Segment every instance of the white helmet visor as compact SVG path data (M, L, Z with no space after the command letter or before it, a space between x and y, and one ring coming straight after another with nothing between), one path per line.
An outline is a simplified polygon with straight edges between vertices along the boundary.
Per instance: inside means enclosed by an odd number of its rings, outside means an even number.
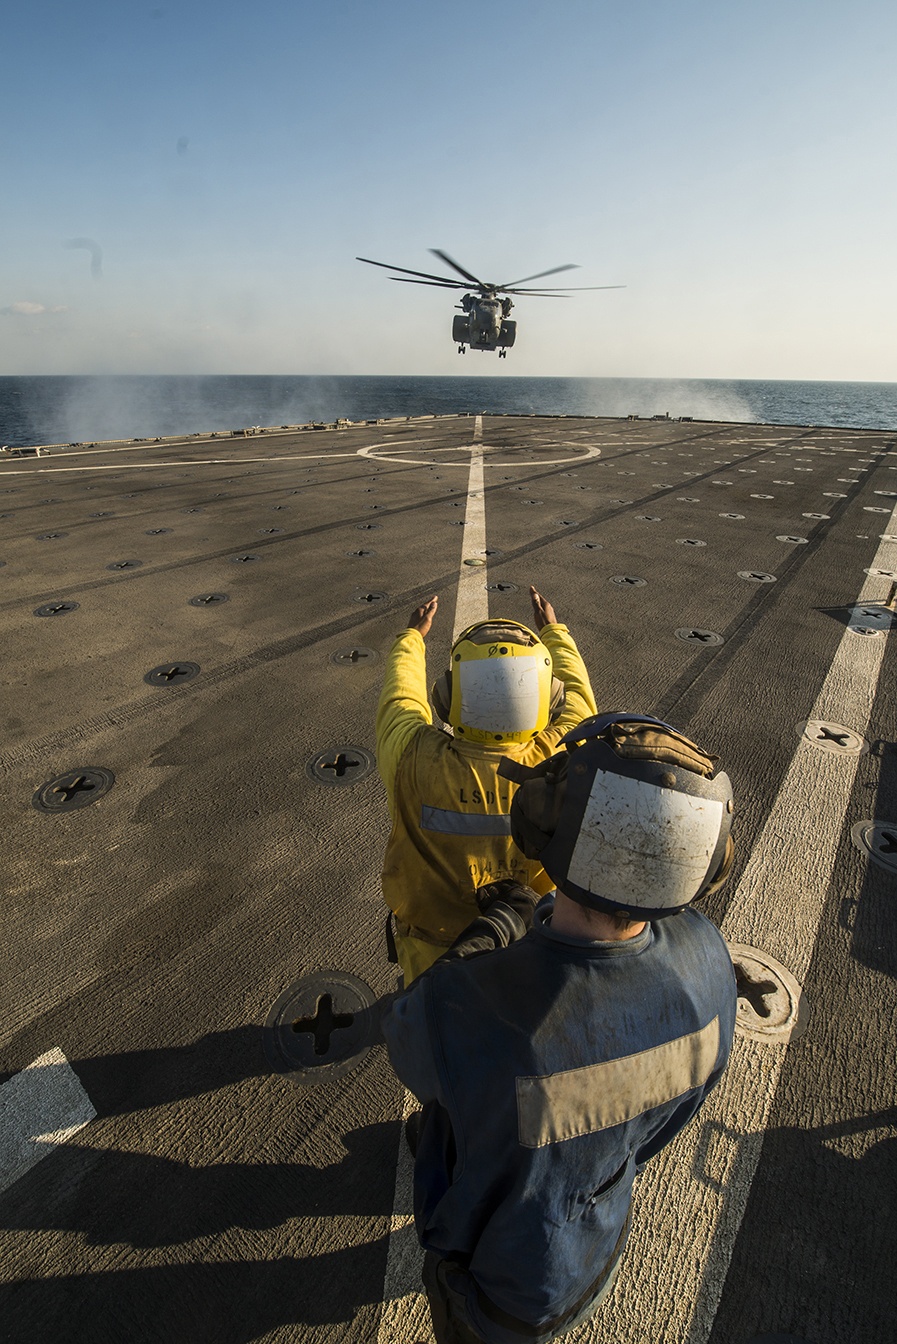
M608 777L599 769L594 777L567 872L570 882L622 907L672 909L688 904L703 884L719 841L724 818L724 804L716 799L689 794L621 774Z
M459 663L453 675L460 678L461 722L469 728L504 734L529 733L536 731L542 726L540 719L543 708L543 689L540 683L540 666L537 656L519 655L514 657L500 658L480 658Z

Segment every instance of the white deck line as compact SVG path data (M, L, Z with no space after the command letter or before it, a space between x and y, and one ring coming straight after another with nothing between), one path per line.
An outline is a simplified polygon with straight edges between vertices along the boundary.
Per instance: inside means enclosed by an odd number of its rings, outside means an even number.
M624 1263L619 1285L597 1317L570 1338L580 1344L643 1344L647 1338L676 1344L708 1344L761 1152L787 1048L737 1037L730 1068L696 1120L647 1169L636 1185L629 1274ZM800 738L794 757L721 926L727 942L751 945L772 954L802 983L809 971L860 757L821 752ZM864 737L867 733L888 636L864 637L845 630L824 683L807 718L842 723ZM857 605L888 599L890 580L869 576L860 590ZM892 570L897 564L897 543L881 541L872 568ZM888 526L889 535L897 526L897 507Z
M470 449L471 457L466 510L462 541L462 556L459 572L458 588L452 637L453 642L467 626L488 618L487 565L469 566L464 563L465 559L476 558L485 560L486 538L483 449L475 443ZM474 438L481 440L481 417L477 416Z
M95 1118L96 1112L74 1071L60 1048L53 1048L0 1086L0 1192L7 1188Z
M106 464L59 467L16 468L0 472L0 476L65 473L81 473L90 471L109 472L131 471L141 469L157 469L172 470L176 468L204 465L222 465L226 466L283 461L317 461L360 456L357 452L302 454L279 454L270 456L245 458L203 459L186 458L181 460L171 459L164 462L111 462Z
M383 1301L376 1344L429 1344L433 1339L429 1310L421 1279L423 1251L419 1244L413 1222L413 1159L404 1137L404 1121L418 1106L417 1098L405 1090L396 1169L395 1190L383 1291Z
M426 1296L421 1290L421 1272L423 1254L417 1239L412 1217L413 1160L404 1138L404 1119L419 1106L413 1095L406 1090L397 1158L395 1190L377 1344L399 1344L399 1340L425 1344L433 1338ZM482 443L482 417L477 415L474 429L465 521L452 640L469 625L488 618L488 594L486 590L486 566L465 566L464 559L473 557L482 558L486 543L483 457Z

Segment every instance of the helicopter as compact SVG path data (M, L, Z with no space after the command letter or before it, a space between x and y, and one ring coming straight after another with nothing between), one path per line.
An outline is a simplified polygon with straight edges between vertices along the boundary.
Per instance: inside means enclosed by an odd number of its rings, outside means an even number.
M509 317L514 304L509 295L529 294L540 297L567 297L571 290L623 288L619 285L588 287L521 289L517 287L531 281L572 269L579 269L575 264L567 264L504 284L485 283L460 265L443 250L429 249L433 254L464 278L464 283L453 278L415 271L360 257L356 260L402 273L388 277L399 282L462 290L475 287L476 291L463 294L457 306L463 311L453 319L452 338L457 345L459 354L465 354L468 345L473 349L484 351L498 350L499 358L506 358L508 349L515 344L517 323Z

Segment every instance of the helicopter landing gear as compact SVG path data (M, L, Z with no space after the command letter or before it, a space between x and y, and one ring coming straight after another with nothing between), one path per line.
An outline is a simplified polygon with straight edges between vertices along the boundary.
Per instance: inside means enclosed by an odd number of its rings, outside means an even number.
M458 354L466 354L466 347L463 345L458 345Z
M499 349L498 354L499 358L507 358L507 349Z

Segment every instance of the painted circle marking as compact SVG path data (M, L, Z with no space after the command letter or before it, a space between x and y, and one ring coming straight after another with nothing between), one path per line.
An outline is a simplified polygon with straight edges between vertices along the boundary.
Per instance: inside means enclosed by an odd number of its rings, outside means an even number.
M357 455L373 460L421 466L433 465L425 461L386 455L393 453L407 451L410 445L406 442L398 448L391 444L377 444L357 449ZM570 462L581 462L600 456L601 448L592 446L584 449L579 448L575 455L552 459L545 459L530 463L499 461L483 461L484 467L543 466L564 464ZM423 453L446 452L501 451L502 446L495 446L490 449L489 445L475 443L436 448L427 446L416 450ZM469 471L469 463L465 461L458 462L443 462L439 464L441 468L456 467ZM427 440L416 440L421 443L425 444Z

